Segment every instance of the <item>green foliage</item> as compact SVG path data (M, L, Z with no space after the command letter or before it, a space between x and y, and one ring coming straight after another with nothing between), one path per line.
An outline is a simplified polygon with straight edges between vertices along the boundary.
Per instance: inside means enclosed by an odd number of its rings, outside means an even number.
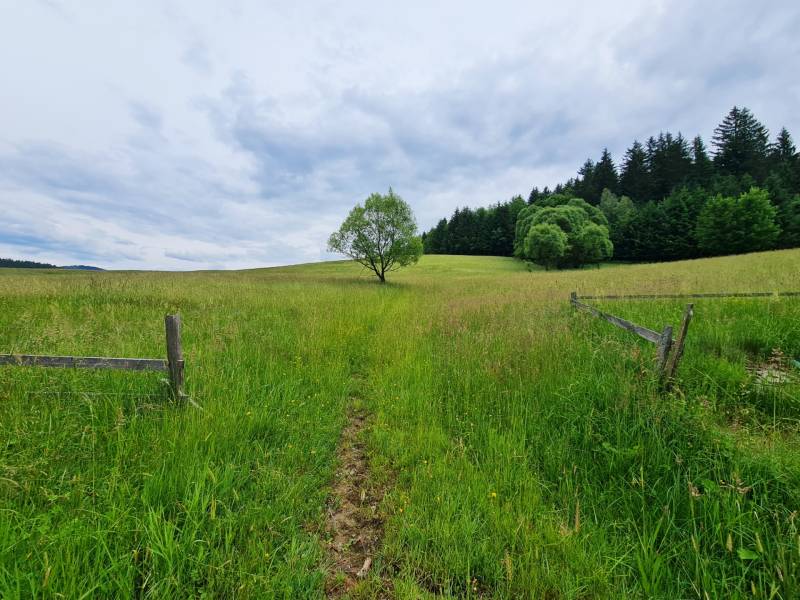
M605 215L601 209L596 206L591 205L581 198L570 198L566 204L567 206L579 208L584 211L591 222L604 227L608 228L609 223ZM607 188L602 191L605 192L609 191Z
M611 258L613 254L613 245L609 238L609 234L607 228L601 225L594 223L588 223L579 231L575 238L573 245L573 252L580 264L593 264L602 262Z
M515 196L510 201L475 210L468 208L457 208L449 220L443 219L432 229L424 235L425 253L438 254L460 254L510 256L514 253L517 216L527 205L520 196Z
M669 234L664 208L662 203L650 201L640 207L630 228L631 236L631 243L633 247L633 255L637 260L648 261L659 261L664 260L662 242Z
M620 181L620 190L622 194L627 196L638 203L644 203L652 197L652 181L648 165L647 154L643 145L639 141L634 141L633 145L626 152L624 159Z
M659 201L666 197L675 187L685 184L692 176L692 161L689 146L681 134L674 136L670 133L662 133L656 138L650 137L647 144L647 161L651 184L651 195L650 199Z
M800 247L800 195L796 195L781 205L778 211L777 220L782 234L780 238L781 247L788 248Z
M346 255L373 271L383 284L386 273L417 262L423 251L422 240L416 235L417 227L410 206L390 189L386 195L372 193L362 205L354 207L338 231L329 236L328 250Z
M530 205L519 215L516 244L519 256L529 259L548 268L596 263L611 257L613 250L608 231L608 221L602 210L589 204L582 199L557 195L553 195L540 205ZM556 228L562 235L555 235Z
M776 223L776 211L770 202L768 191L753 187L749 192L741 194L738 198L718 196L709 200L698 216L696 232L700 249L709 254L735 254L770 249L774 247L781 230Z
M771 203L777 209L778 240L772 240L772 234L766 231L769 247L786 248L798 246L796 196L800 194L800 158L789 131L782 128L773 143L769 143L767 129L745 108L734 107L715 131L713 160L699 135L689 142L680 134L665 132L650 137L645 146L636 140L625 153L618 173L611 154L605 148L598 161L587 159L574 178L551 189L532 187L526 208L521 198L514 199L520 206L512 213L517 221L502 219L503 225L495 224L495 207L484 209L458 209L449 223L441 222L426 235L426 248L430 252L526 256L525 241L536 214L542 209L569 206L581 208L591 221L608 229L616 259L628 261L660 261L693 258L710 253L718 254L740 252L743 242L727 249L710 242L701 248L697 236L699 215L707 200L716 196L736 199L756 186L768 190ZM576 245L570 241L563 264L582 264ZM570 216L559 213L565 233L576 227ZM552 212L546 212L539 218L554 223ZM766 245L747 242L746 247L762 247ZM717 236L719 241L736 237Z
M425 254L439 254L446 253L446 249L448 230L448 224L447 219L442 218L438 223L437 226L423 235L424 249Z
M749 109L734 106L714 132L713 143L715 150L714 161L721 173L740 177L745 174L751 175L759 183L763 181L767 164L767 157L769 149L769 140L767 128L758 121Z
M610 153L607 148L604 148L600 159L596 165L592 177L592 183L596 193L591 197L586 199L593 205L598 205L603 190L617 191L619 184L619 179L616 168Z
M568 247L568 238L566 233L556 225L548 223L541 223L531 226L526 236L524 250L525 256L549 269L555 267L563 261Z
M521 258L525 256L525 248L524 243L535 216L541 207L537 205L529 205L521 210L518 214L515 226L514 251L514 256Z
M692 146L692 160L691 175L690 179L693 185L706 188L709 184L714 172L713 163L708 154L702 138L698 135L693 139Z
M683 187L672 192L664 201L662 205L664 224L664 232L660 241L662 248L662 260L677 260L698 257L698 246L695 229L698 217L707 199L707 193L701 188L693 188Z
M627 196L618 197L608 190L604 190L599 207L605 216L607 221L615 256L621 260L630 260L633 256L633 249L632 244L633 234L631 227L637 217L637 209L632 200Z
M588 223L589 219L587 213L581 207L568 205L563 205L556 207L546 207L537 211L532 220L532 224L549 223L557 226L567 234L577 234L582 227Z

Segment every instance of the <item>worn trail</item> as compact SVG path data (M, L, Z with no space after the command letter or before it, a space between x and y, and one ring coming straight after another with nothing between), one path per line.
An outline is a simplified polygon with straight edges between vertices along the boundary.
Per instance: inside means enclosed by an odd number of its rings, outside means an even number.
M366 450L360 435L366 426L367 414L363 409L351 407L348 417L348 423L342 433L337 452L339 467L336 472L326 517L327 548L330 567L325 590L329 598L342 598L369 575L382 538L383 523L378 509L383 497L384 490L370 482ZM379 597L389 597L384 592Z

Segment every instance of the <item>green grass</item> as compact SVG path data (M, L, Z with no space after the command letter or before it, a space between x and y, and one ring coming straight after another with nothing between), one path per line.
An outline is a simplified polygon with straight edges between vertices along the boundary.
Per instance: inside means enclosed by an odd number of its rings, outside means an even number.
M523 263L504 258L429 256L381 286L354 264L339 262L237 272L167 273L100 273L0 270L0 352L162 357L164 313L179 311L183 317L188 393L203 409L171 404L160 374L0 368L0 598L79 597L322 597L326 573L323 525L338 439L354 389L372 416L366 435L374 484L385 486L383 545L374 567L400 599L430 596L520 598L656 597L796 597L800 579L798 419L800 391L796 382L764 387L747 367L765 363L775 348L800 357L800 299L698 300L675 391L661 396L651 373L653 346L594 318L569 310L568 293L634 293L774 290L795 288L800 250L769 253L656 265L631 265L562 272L529 271ZM679 322L684 302L671 301L597 301L599 307L654 329ZM355 592L369 598L380 585L376 575Z

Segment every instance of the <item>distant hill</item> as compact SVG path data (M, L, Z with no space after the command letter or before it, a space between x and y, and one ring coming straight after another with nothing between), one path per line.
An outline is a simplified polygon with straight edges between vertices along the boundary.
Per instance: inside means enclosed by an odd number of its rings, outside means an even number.
M59 267L59 266L47 263L41 263L33 261L9 259L5 258L0 258L0 268L9 268L50 269L88 270L93 271L102 271L103 269L97 267L85 265L74 265Z
M62 269L77 270L99 271L103 271L104 269L98 267L85 265L72 265L68 266L58 267Z

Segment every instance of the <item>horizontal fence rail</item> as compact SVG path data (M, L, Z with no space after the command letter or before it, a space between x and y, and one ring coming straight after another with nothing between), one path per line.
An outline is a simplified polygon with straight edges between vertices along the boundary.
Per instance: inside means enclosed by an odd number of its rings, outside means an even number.
M85 368L102 369L114 369L144 371L168 371L168 361L161 359L130 358L85 357L65 356L49 356L18 354L0 354L0 365L6 365L36 367Z
M165 315L166 346L167 359L143 358L83 357L71 356L53 356L22 354L0 354L0 366L80 368L97 369L111 369L141 371L159 371L168 373L171 390L176 398L186 398L183 391L184 383L184 361L181 340L181 323L179 315Z
M583 310L616 326L632 333L656 345L655 363L660 383L666 387L670 387L682 355L690 321L693 316L693 304L688 304L684 313L677 340L673 340L673 329L672 325L666 325L661 333L646 328L611 314L601 311L594 307L579 301L577 292L571 292L570 297L570 303L574 308ZM584 300L592 297L583 296Z
M785 291L781 292L734 292L704 293L672 294L644 294L622 295L591 295L575 296L579 300L605 300L628 299L673 299L696 298L729 298L766 297L800 297L800 292L796 291Z
M617 326L633 333L652 343L658 344L661 340L662 334L636 324L616 316L601 311L589 305L579 301L574 295L571 299L572 305L579 309L584 310Z

